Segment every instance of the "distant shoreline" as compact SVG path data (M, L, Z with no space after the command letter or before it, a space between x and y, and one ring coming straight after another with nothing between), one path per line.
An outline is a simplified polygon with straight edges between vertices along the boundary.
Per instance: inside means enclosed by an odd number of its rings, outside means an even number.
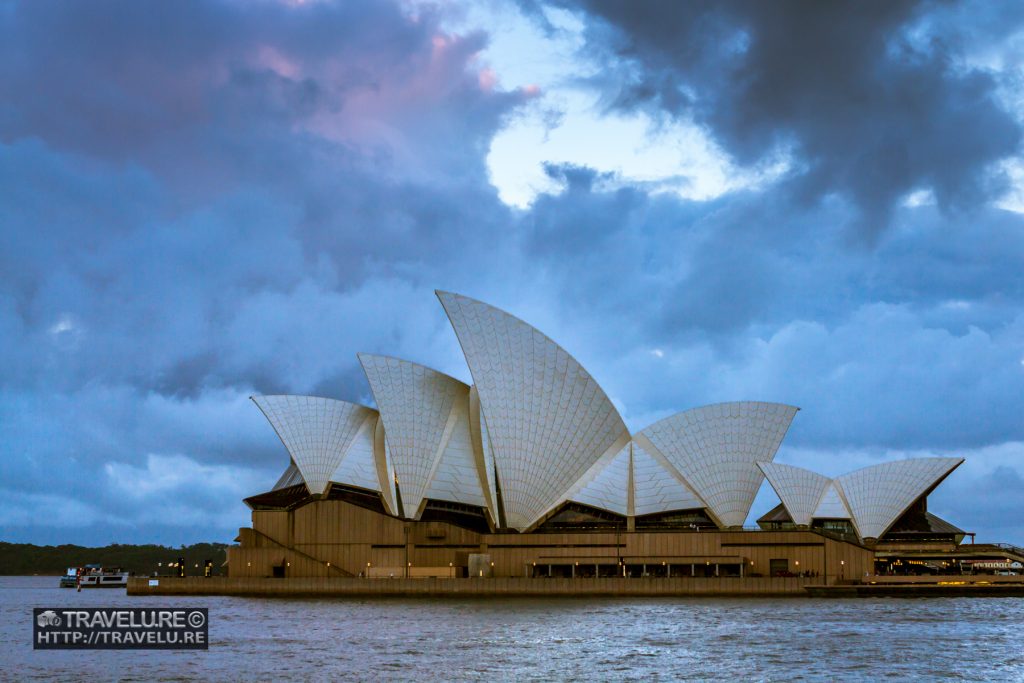
M83 566L87 564L100 564L106 567L118 567L138 575L150 575L155 572L163 574L169 573L168 564L183 559L188 573L192 574L207 561L212 562L216 573L220 573L220 568L226 558L225 550L229 545L222 543L200 543L176 548L153 544L138 545L132 544L115 544L99 547L91 547L68 544L54 546L0 542L0 576L62 576L69 567Z

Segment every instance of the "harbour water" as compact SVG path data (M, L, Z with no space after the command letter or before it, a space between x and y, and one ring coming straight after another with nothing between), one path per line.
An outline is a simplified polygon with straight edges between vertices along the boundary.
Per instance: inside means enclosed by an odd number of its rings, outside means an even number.
M0 676L7 680L55 679L68 680L433 680L859 680L880 679L1024 681L1024 598L848 599L513 599L296 599L129 597L121 589L77 591L57 588L58 577L0 577ZM32 651L31 618L33 606L145 606L149 604L208 607L210 644L209 651Z

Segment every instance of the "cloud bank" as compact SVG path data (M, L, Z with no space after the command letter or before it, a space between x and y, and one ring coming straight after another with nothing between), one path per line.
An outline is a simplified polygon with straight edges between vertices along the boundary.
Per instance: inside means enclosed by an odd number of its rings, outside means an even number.
M575 163L550 162L545 171L556 187L520 209L502 203L486 158L494 137L532 106L552 106L548 91L502 85L502 70L488 61L489 26L451 30L461 7L380 3L239 3L208 0L168 4L0 2L0 420L0 537L38 542L229 540L248 517L240 498L270 487L288 460L270 428L246 398L253 393L305 392L371 403L356 351L402 356L468 380L468 371L432 289L459 291L502 307L537 325L576 355L614 399L633 430L681 409L719 400L772 399L802 406L779 459L834 474L884 458L953 453L969 460L932 498L935 510L984 538L1024 543L1024 528L1011 511L1024 492L1024 219L1005 201L1020 153L1020 16L1008 9L895 2L871 15L834 5L761 7L751 3L695 3L657 12L594 1L521 5L543 39L552 11L570 11L583 28L577 64L564 83L596 94L607 113L642 111L656 121L697 124L739 169L777 159L785 170L765 183L697 201Z

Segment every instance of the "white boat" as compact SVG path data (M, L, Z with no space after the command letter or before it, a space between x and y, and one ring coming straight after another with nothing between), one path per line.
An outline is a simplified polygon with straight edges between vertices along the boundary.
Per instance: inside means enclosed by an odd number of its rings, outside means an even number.
M83 567L69 567L65 575L61 578L60 587L77 588L123 588L127 586L129 572L116 568L109 569L97 564L90 564Z

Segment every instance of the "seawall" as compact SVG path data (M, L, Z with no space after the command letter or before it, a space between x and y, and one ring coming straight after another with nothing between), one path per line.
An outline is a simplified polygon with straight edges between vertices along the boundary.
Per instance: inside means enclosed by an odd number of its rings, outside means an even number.
M812 597L846 598L911 597L917 598L924 597L1024 597L1024 583L1015 583L921 582L923 583L887 583L827 586L819 585L807 586L806 591Z
M642 597L731 596L759 597L776 596L806 597L805 586L817 583L820 579L794 577L712 578L470 578L374 579L331 577L288 578L170 577L148 578L134 577L129 579L128 595L222 595L276 597L322 596L393 597L494 597L515 596Z

